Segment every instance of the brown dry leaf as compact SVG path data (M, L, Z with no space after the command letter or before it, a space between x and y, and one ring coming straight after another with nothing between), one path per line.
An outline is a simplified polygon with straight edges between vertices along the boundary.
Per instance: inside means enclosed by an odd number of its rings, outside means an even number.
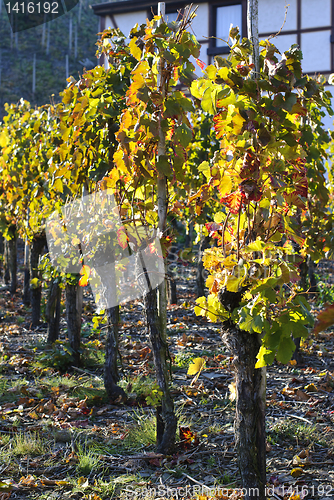
M52 391L54 395L58 397L60 393L60 389L59 387L55 387L55 386L51 388L51 392Z
M12 492L4 492L0 493L0 500L8 500L11 495Z
M182 337L182 339L177 340L177 345L182 346L186 346L187 342L188 344L188 338L184 331Z
M320 391L321 390L322 390L326 392L332 392L334 385L334 380L328 372L326 372L324 376L320 379L318 387Z
M31 475L27 475L26 477L21 477L19 484L21 486L32 488L38 487L38 484L35 478Z
M56 480L52 480L45 478L40 480L41 484L45 486L53 486L57 485L57 481Z
M30 406L34 404L35 400L31 398L27 397L22 397L17 401L17 405L30 405Z
M77 406L79 409L83 409L87 408L87 395L86 398L83 400L79 401L79 404L78 402Z
M33 419L37 419L41 418L39 416L36 412L37 411L33 411L29 413L28 416Z
M298 401L305 401L309 400L309 396L305 393L299 389L296 389L295 392L295 399Z
M71 452L67 458L66 461L68 463L76 463L78 460L78 456L73 452Z
M299 454L299 457L302 459L306 459L304 458L309 457L309 450L307 449L302 450Z
M49 415L53 414L56 410L57 409L55 405L51 402L53 401L48 401L50 402L45 403L43 407L44 413L45 413Z
M309 400L309 396L305 393L299 389L296 388L286 387L281 391L283 393L282 394L298 401L304 401Z

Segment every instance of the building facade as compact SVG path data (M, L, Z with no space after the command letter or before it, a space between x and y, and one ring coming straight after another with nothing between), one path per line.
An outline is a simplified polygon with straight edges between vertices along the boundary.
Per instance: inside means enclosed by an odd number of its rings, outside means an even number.
M280 33L271 40L282 53L293 44L298 44L303 52L303 71L311 75L320 73L327 77L334 72L334 0L290 0L286 11L286 0L258 0L259 10L259 33L260 39L265 39ZM201 44L201 50L200 59L206 64L211 64L215 55L228 55L229 49L224 40L228 39L230 25L239 26L242 36L247 36L247 0L196 0L197 15L192 25L192 29L197 39ZM119 28L126 36L136 23L141 24L145 22L146 18L151 18L157 11L157 1L149 0L123 0L93 5L94 13L100 17L100 31L110 27ZM176 20L179 13L189 4L189 0L165 0L167 19L171 21ZM201 73L198 67L197 72Z

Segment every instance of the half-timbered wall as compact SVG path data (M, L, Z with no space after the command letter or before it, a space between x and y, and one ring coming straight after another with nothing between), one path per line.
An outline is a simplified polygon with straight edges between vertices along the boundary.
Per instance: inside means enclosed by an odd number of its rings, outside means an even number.
M265 39L273 36L272 41L282 53L293 44L299 44L303 53L303 70L311 74L321 73L327 76L334 72L334 0L289 0L289 5L285 16L286 0L259 0L259 29L260 39ZM212 63L214 56L220 55L227 57L229 50L225 42L227 38L230 24L238 25L243 36L247 36L247 0L197 0L198 5L197 16L193 22L192 30L201 44L201 51L200 58L206 65ZM126 0L121 2L104 3L93 6L95 13L100 16L101 21L100 25L102 30L109 27L119 27L126 36L136 23L141 24L156 11L158 1L152 2L145 0ZM186 0L166 0L166 16L171 21L176 20L178 14L187 4ZM332 118L327 118L328 126L332 126ZM196 65L198 75L202 71ZM328 88L333 91L333 86Z

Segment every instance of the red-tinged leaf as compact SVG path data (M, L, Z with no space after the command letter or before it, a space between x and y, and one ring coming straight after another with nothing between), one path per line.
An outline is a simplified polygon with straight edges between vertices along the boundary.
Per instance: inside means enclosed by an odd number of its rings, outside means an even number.
M166 257L168 254L169 249L171 246L171 238L168 236L160 238L160 241L163 257Z
M180 443L181 447L185 450L189 449L193 446L198 446L199 444L199 440L196 434L191 431L189 427L181 427L180 425L179 429Z
M240 171L240 177L243 179L247 178L251 176L256 179L259 175L260 160L255 156L253 152L250 151L245 153L242 167Z
M199 59L196 59L197 66L198 65L201 69L202 70L203 70L205 66L205 63Z
M159 255L159 251L156 245L156 242L153 242L148 245L150 253L153 254Z
M245 64L238 64L236 67L236 68L242 76L247 76L251 70L251 69L254 65L253 64L249 65Z
M217 222L211 222L205 224L207 230L208 230L210 238L211 237L218 238L219 236L217 232L222 230L222 226L221 225L216 223ZM218 236L215 236L216 235Z
M219 114L217 114L213 117L214 127L216 134L216 138L218 139L223 137L225 133L226 128L226 124L220 112Z
M219 201L224 204L228 207L232 214L236 214L239 212L242 202L242 196L240 191L235 191L229 195L224 197Z
M84 264L80 272L80 273L82 276L79 281L79 286L80 286L84 287L88 285L88 280L91 273L91 270L89 266L85 265Z
M258 201L261 199L262 193L261 189L255 181L250 179L249 179L242 181L242 182L239 186L239 187L242 197L248 201Z
M300 116L306 116L307 114L307 108L302 105L299 99L298 98L297 103L294 104L292 108L291 113L297 114Z
M296 190L295 192L302 197L306 198L308 193L308 181L305 174L303 173L298 172L298 173L293 174L292 178L293 180L293 185L295 186Z
M129 238L125 230L124 226L122 226L118 229L117 234L117 238L118 242L122 249L125 249L129 240Z
M297 191L296 191L289 193L285 192L283 193L285 201L289 207L292 205L293 205L299 208L303 209L305 208L305 204Z
M313 334L317 334L325 330L331 326L334 325L334 304L330 305L327 305L327 307L319 313L317 317L317 321L313 330Z

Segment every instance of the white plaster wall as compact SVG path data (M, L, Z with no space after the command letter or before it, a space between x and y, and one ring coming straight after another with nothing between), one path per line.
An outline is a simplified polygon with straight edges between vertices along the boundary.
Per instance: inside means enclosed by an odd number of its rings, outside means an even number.
M330 71L330 38L331 32L330 30L322 31L301 34L301 49L303 54L302 67L304 72L319 72Z
M325 26L331 26L331 0L301 0L301 28L307 28Z
M259 33L277 33L280 29L283 23L285 14L285 5L289 3L286 21L282 30L293 30L297 28L297 4L296 0L290 0L288 2L285 0L259 0L258 8L259 12ZM317 4L319 0L310 0Z
M196 12L197 16L195 18L192 23L192 29L195 35L198 40L203 40L209 36L209 7L207 2L203 4L199 4Z
M274 38L270 39L270 42L274 44L282 54L292 46L292 45L297 43L297 35L296 35L290 34L292 35L280 35ZM276 55L279 60L279 56L277 53Z
M165 17L166 17L167 22L169 22L176 21L178 17L179 13L176 11L172 13L167 13Z
M126 36L128 36L131 30L137 22L140 25L146 23L147 13L146 11L137 11L137 12L118 14L114 14L114 18L118 27L123 33Z
M112 23L111 19L108 15L106 16L105 17L105 29L111 28L115 28L114 27Z
M219 47L224 47L228 45L222 40L228 40L230 25L231 23L234 27L238 26L240 29L242 25L242 12L241 5L230 5L232 6L220 7L217 8L217 20L216 37L217 35L216 46ZM224 39L219 41L218 38Z

